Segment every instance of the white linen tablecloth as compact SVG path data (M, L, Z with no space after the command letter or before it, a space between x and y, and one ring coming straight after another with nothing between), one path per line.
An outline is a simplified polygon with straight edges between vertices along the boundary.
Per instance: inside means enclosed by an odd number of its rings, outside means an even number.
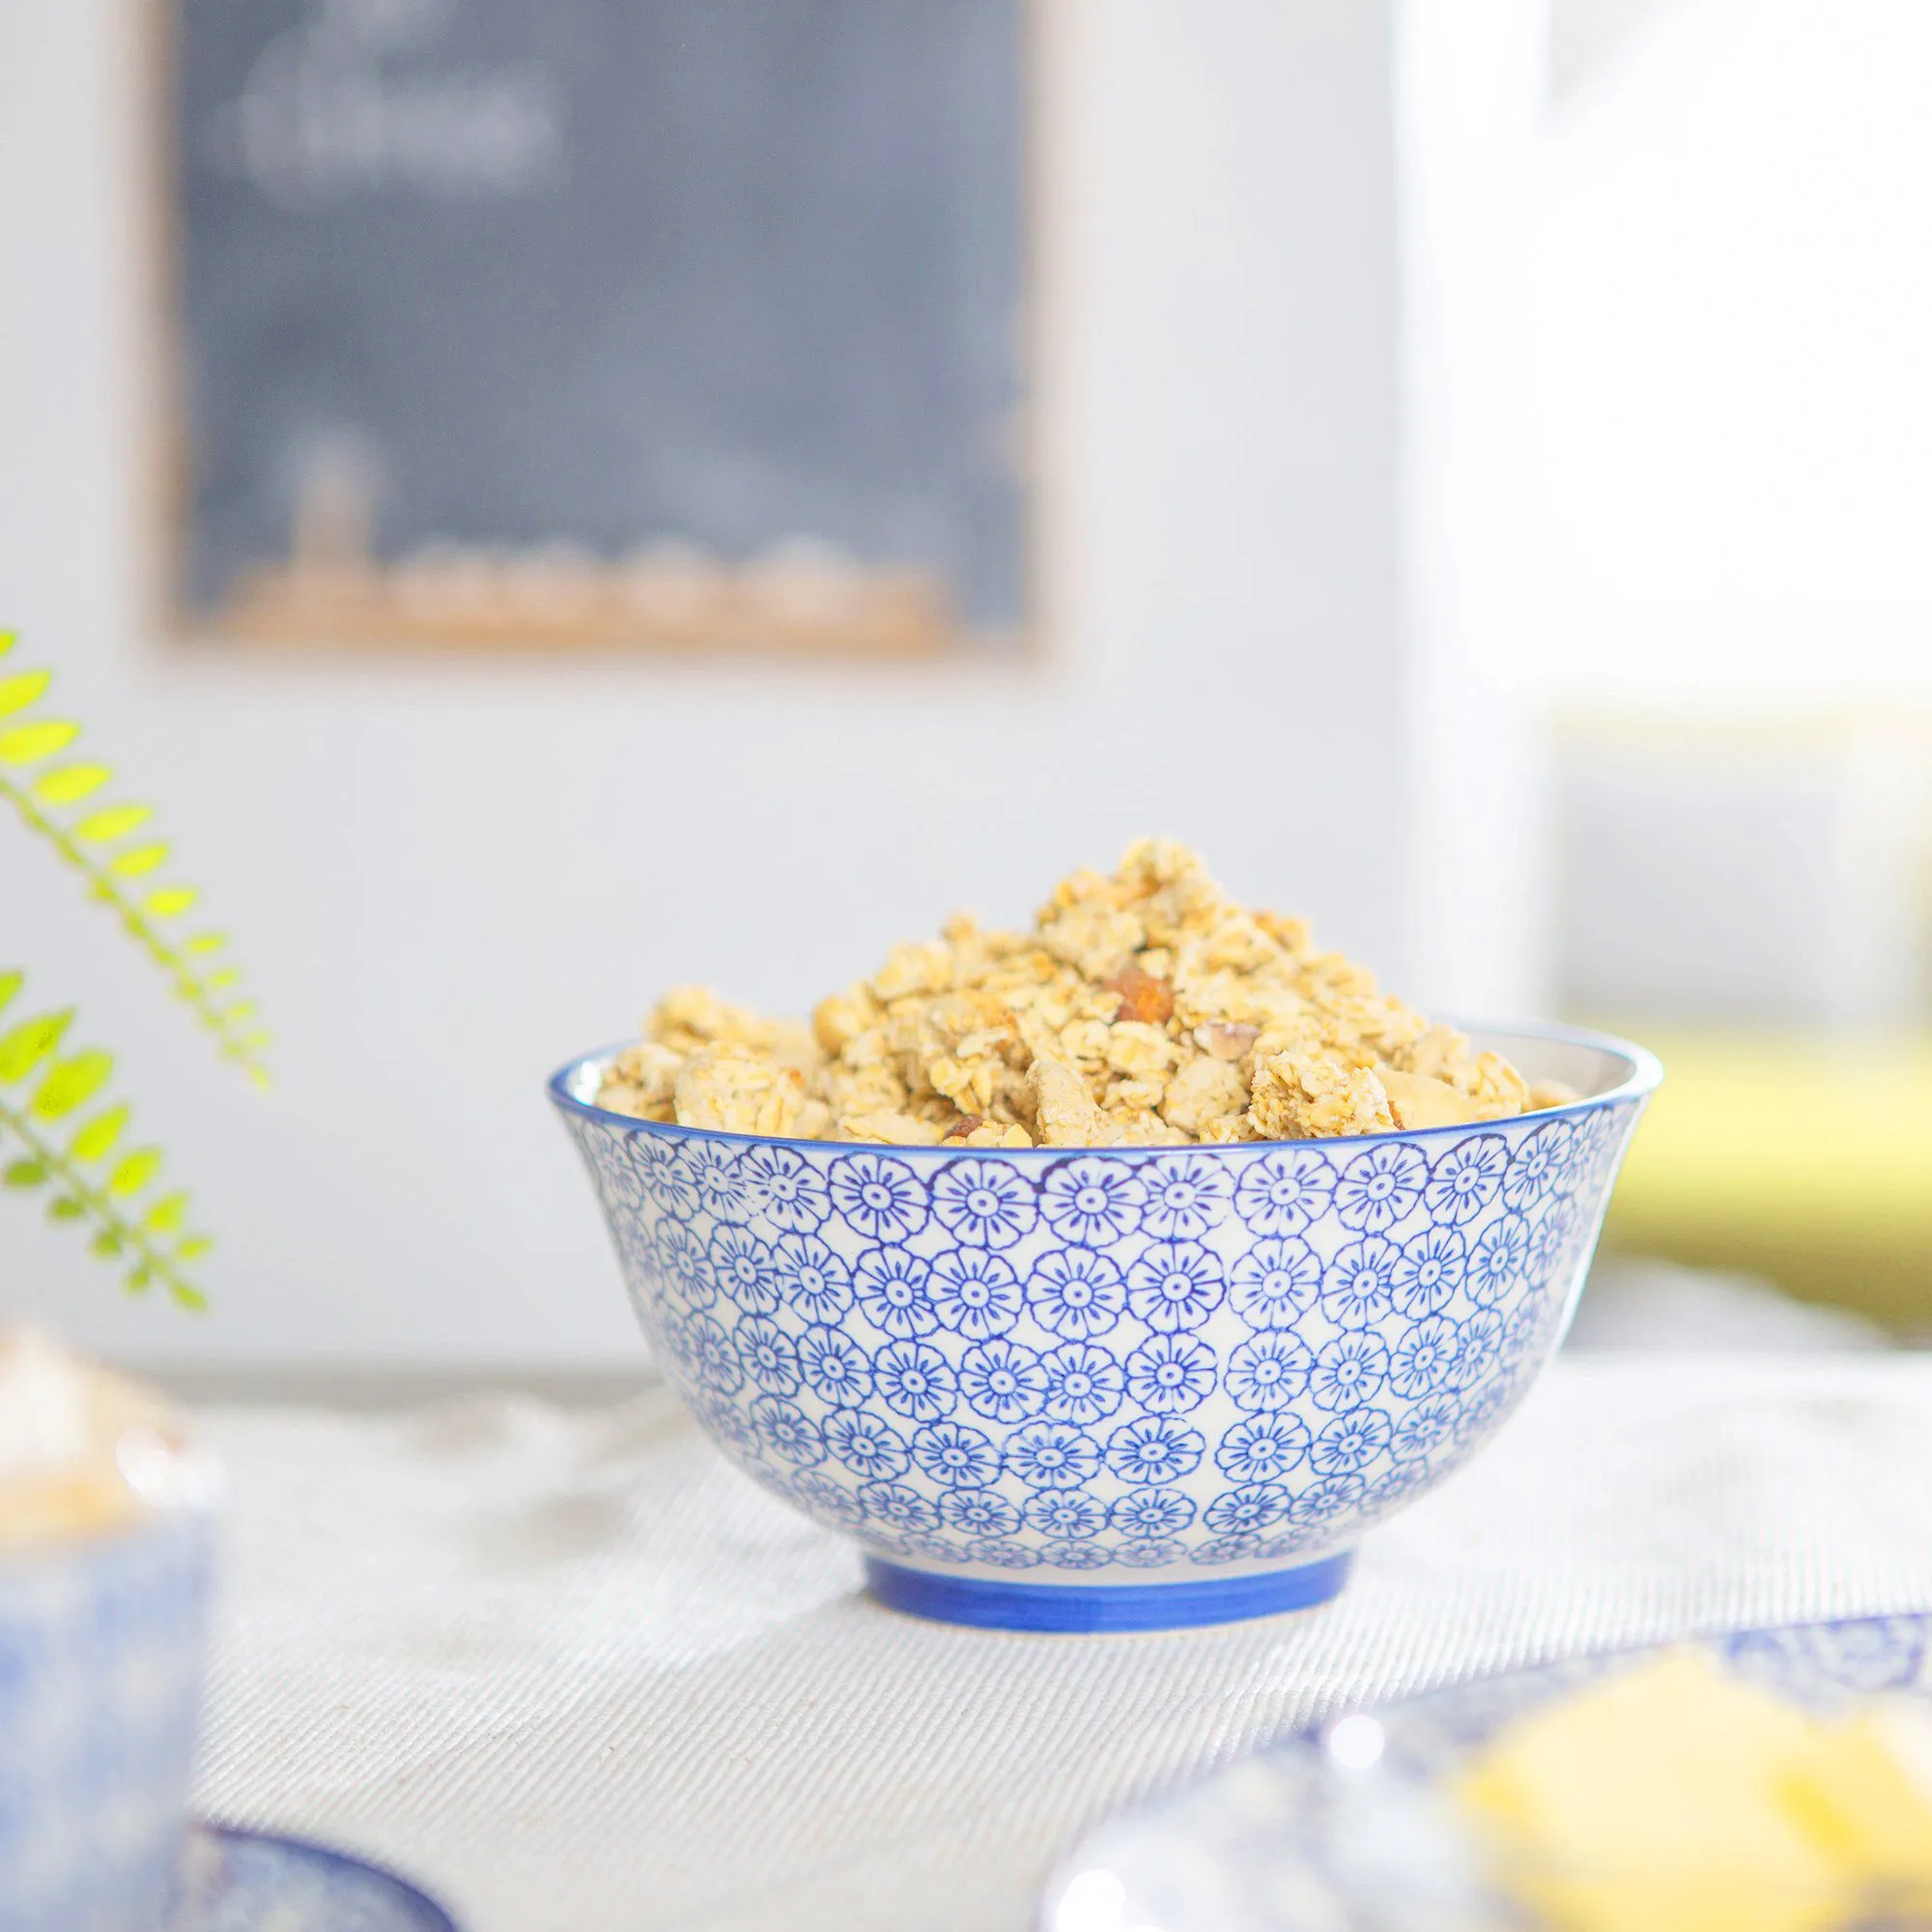
M857 1556L764 1495L713 1453L667 1393L591 1412L494 1395L391 1415L223 1407L205 1411L235 1489L199 1804L213 1816L337 1841L424 1880L473 1932L613 1932L698 1927L771 1932L1023 1932L1046 1868L1084 1826L1128 1799L1334 1709L1560 1655L1727 1627L1932 1607L1932 1358L1747 1359L1631 1357L1560 1360L1504 1434L1467 1471L1369 1538L1346 1596L1319 1611L1172 1636L1040 1637L956 1631L890 1614L856 1595Z

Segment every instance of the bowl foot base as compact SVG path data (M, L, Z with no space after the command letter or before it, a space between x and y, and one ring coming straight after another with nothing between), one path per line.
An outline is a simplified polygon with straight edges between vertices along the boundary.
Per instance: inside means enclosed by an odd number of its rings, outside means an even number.
M1226 1623L1315 1606L1335 1598L1346 1585L1353 1557L1352 1549L1299 1566L1226 1578L1137 1585L1032 1584L955 1576L913 1569L869 1556L865 1559L867 1594L889 1608L936 1621L982 1628L1037 1632L1083 1633L1161 1631Z

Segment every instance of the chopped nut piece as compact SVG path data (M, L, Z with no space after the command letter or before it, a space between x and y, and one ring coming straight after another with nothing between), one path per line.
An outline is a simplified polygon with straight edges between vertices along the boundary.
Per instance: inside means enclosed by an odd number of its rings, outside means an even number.
M1194 1041L1203 1051L1220 1061L1236 1062L1245 1057L1255 1044L1261 1031L1258 1025L1236 1022L1207 1022L1193 1029Z
M1168 980L1154 978L1137 966L1128 966L1106 981L1107 987L1121 994L1120 1020L1163 1026L1174 1012L1174 988Z

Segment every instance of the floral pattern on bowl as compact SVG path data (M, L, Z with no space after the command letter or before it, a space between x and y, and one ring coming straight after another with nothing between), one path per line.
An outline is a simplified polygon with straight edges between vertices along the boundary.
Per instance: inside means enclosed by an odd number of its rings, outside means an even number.
M1319 1563L1466 1460L1519 1401L1565 1329L1625 1145L1658 1069L1640 1048L1557 1031L1486 1037L1521 1062L1543 1046L1572 1070L1588 1065L1594 1098L1492 1124L1329 1141L1152 1149L985 1151L764 1140L638 1122L592 1105L604 1055L574 1063L551 1083L605 1208L636 1310L662 1367L718 1445L758 1480L890 1564L959 1577L1088 1586L1200 1582Z

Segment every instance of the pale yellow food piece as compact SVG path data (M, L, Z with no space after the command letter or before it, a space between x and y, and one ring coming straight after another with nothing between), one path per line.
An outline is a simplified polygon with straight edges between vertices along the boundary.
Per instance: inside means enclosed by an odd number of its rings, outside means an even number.
M1397 1126L1407 1130L1471 1122L1490 1118L1478 1102L1446 1082L1428 1075L1403 1071L1390 1065L1378 1069Z
M1119 1104L1103 1109L1101 1129L1095 1145L1116 1146L1170 1146L1182 1143L1187 1137L1170 1125L1152 1107L1133 1098L1125 1098Z
M610 1067L598 1097L600 1106L637 1118L661 1122L674 1121L674 1088L685 1058L661 1041L646 1039L621 1051Z
M1540 1709L1510 1726L1455 1785L1455 1794L1490 1845L1504 1882L1556 1932L1817 1932L1847 1923L1870 1898L1924 1899L1932 1886L1932 1812L1923 1767L1932 1766L1932 1727L1918 1709L1872 1709L1844 1719L1820 1719L1719 1669L1701 1654L1679 1653Z
M1250 1096L1250 1086L1234 1061L1200 1053L1183 1065L1166 1086L1159 1110L1166 1123L1200 1138L1225 1120L1236 1128Z
M870 992L879 1001L889 1003L911 995L948 992L954 983L954 964L952 952L942 942L905 943L895 947L870 984Z
M1391 1130L1395 1124L1388 1094L1372 1066L1348 1066L1326 1055L1291 1052L1271 1054L1258 1064L1252 1085L1248 1122L1255 1139L1281 1140L1375 1133Z
M1925 1779L1932 1763L1932 1719L1916 1702L1884 1699L1834 1726L1819 1726L1801 1763L1788 1768L1776 1783L1777 1797L1806 1834L1825 1849L1852 1881L1932 1889L1932 1798Z
M750 1045L768 1046L773 1028L753 1011L727 1004L704 987L685 986L672 989L662 998L647 1023L649 1037L682 1057L719 1040Z
M907 1146L937 1145L944 1137L945 1130L941 1125L899 1111L880 1110L875 1112L840 1115L827 1136L836 1140Z
M1234 903L1191 852L1171 840L1138 841L1112 873L1080 869L1058 883L1028 932L984 929L966 914L948 920L939 940L897 945L875 975L819 1003L809 1027L767 1019L694 986L673 989L645 1021L643 1040L612 1061L599 1103L641 1119L887 1144L1110 1146L1321 1137L1510 1117L1536 1103L1534 1093L1510 1065L1380 991L1368 969L1339 953L1316 953L1303 923Z
M1043 1146L1087 1146L1102 1144L1103 1122L1088 1084L1071 1066L1044 1057L1036 1060L1029 1073L1030 1096L1034 1105L1036 1141Z
M812 1030L819 1048L828 1057L837 1058L852 1042L877 1024L881 1009L863 981L844 994L828 996L812 1012Z
M1106 1060L1109 1068L1134 1079L1159 1075L1163 1092L1166 1074L1179 1058L1180 1048L1162 1027L1136 1021L1120 1021L1108 1030Z
M1436 1024L1428 1027L1420 1034L1391 1054L1391 1063L1400 1069L1438 1079L1460 1087L1473 1064L1467 1037L1445 1025Z
M1147 934L1141 920L1124 910L1075 905L1043 922L1038 930L1039 943L1054 957L1072 967L1089 980L1101 980L1118 975L1146 942Z
M1485 1051L1477 1057L1465 1089L1481 1110L1480 1119L1492 1120L1515 1117L1525 1111L1529 1096L1528 1083L1507 1060L1492 1051Z
M955 1131L946 1136L947 1144L969 1147L1025 1149L1034 1145L1032 1137L1024 1127L1016 1123L1007 1124L982 1120L976 1122L964 1122L965 1132Z
M680 1125L749 1134L784 1137L798 1131L808 1107L804 1077L794 1068L782 1066L768 1056L735 1044L720 1042L695 1052L678 1075L674 1087L675 1119Z

